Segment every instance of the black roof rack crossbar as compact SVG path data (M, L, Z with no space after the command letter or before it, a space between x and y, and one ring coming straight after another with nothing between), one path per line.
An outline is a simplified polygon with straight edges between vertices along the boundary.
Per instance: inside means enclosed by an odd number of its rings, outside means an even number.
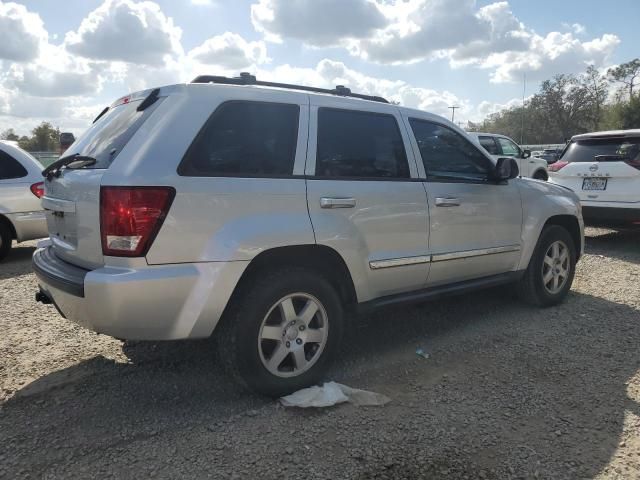
M374 96L352 93L350 89L341 85L336 86L335 89L326 89L314 87L274 82L258 81L256 77L246 72L242 72L239 77L231 77L207 75L202 75L195 78L191 83L212 83L232 85L252 85L281 88L336 95L341 96L358 98L373 101L385 103L390 103L385 98L378 96Z

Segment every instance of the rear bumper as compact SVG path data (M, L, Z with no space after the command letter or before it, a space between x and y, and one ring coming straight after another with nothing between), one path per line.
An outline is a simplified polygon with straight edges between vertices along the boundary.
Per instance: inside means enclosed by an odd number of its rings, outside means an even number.
M34 212L29 212L6 214L7 218L11 221L16 231L16 236L18 242L48 237L49 235L47 227L46 216L44 211L32 211Z
M33 257L33 265L42 295L51 300L65 317L91 330L121 339L142 340L169 340L191 338L204 338L210 336L218 322L234 289L248 262L219 262L150 266L144 268L104 267L89 271L81 269L58 258L50 247L36 250Z
M634 208L611 206L593 206L583 205L582 209L584 221L586 225L595 226L623 226L636 224L640 227L640 205Z

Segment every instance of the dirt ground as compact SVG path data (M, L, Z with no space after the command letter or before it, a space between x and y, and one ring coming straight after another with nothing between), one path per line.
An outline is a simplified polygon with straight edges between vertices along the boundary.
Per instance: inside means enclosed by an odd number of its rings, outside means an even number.
M54 308L34 303L35 281L30 265L33 243L18 247L0 267L0 478L163 478L438 479L583 478L640 479L640 233L620 233L589 229L586 256L580 261L572 292L564 305L542 310L524 306L514 299L509 289L500 288L409 308L388 310L352 323L341 356L327 378L387 395L393 401L382 408L345 405L314 411L289 410L272 400L242 392L224 376L215 361L211 342L125 343L86 331L59 317ZM414 354L418 346L430 353L428 360Z

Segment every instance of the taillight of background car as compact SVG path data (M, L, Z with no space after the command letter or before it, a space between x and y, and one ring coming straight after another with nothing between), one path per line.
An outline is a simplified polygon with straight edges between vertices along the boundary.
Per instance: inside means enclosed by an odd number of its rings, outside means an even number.
M145 255L150 247L168 212L176 191L170 187L128 187L106 186L101 188L100 197L100 218L102 249L104 255L113 256L136 257Z
M569 164L569 162L563 161L556 161L548 166L548 170L551 172L557 172Z
M31 192L37 197L40 198L44 195L44 182L37 182L39 183L32 184L30 187Z

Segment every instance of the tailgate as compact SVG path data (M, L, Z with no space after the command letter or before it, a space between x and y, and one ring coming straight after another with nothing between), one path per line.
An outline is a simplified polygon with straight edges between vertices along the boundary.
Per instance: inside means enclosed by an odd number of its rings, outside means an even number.
M63 170L61 176L45 183L45 195L42 199L42 204L46 212L48 230L56 254L62 259L79 266L89 269L97 268L105 264L102 252L100 232L99 199L101 178L106 170L100 169L83 169L81 170Z

